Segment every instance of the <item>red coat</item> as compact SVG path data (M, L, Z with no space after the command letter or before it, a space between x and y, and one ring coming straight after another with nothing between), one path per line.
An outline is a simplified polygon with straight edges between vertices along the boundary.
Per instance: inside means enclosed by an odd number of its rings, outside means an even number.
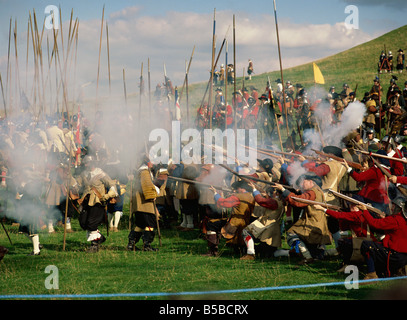
M403 176L398 176L397 179L397 183L403 184L407 184L407 177Z
M399 161L389 160L390 162L391 173L394 175L398 176L402 176L404 173L404 168L403 163ZM401 159L402 157L401 151L400 150L396 150L393 156L391 157Z
M359 195L374 202L381 203L389 204L390 202L387 192L386 185L389 184L382 172L375 165L367 170L359 173L355 171L351 171L350 175L355 181L360 182L365 182L364 187L359 191Z
M363 214L369 225L376 229L384 231L385 237L383 240L383 246L385 247L401 253L407 253L407 221L401 213L396 214L388 216L382 219L374 219L368 211L364 211Z
M367 237L367 222L363 215L363 211L340 212L328 209L326 213L334 218L338 219L341 230L348 230L348 229L353 231L357 237ZM372 234L371 233L372 241L377 241Z

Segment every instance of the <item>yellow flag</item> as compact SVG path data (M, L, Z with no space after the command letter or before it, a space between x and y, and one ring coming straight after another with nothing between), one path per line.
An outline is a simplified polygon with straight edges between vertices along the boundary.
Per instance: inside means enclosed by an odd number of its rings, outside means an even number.
M313 62L314 79L315 83L321 84L325 84L324 78L318 66L314 63Z

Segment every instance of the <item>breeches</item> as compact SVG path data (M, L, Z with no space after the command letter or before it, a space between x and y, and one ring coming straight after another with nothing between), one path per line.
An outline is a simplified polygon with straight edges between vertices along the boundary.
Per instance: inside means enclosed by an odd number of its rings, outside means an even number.
M363 241L361 247L361 251L362 255L371 257L374 261L375 268L377 273L379 277L388 277L394 275L399 269L407 264L407 253L403 253L397 252L385 247L379 242L367 241Z

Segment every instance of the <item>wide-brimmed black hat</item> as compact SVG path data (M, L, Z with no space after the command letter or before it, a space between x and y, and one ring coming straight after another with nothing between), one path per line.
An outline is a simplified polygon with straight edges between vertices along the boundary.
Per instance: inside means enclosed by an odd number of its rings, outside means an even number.
M334 146L325 146L322 151L325 153L334 155L334 156L338 157L343 158L342 149L338 147Z
M312 180L315 184L321 188L322 186L322 178L316 174L312 172L308 172L308 173L303 174L297 179L296 184L297 186L301 186L301 183L305 180Z
M257 159L258 162L261 167L264 168L267 173L271 173L272 171L273 165L273 161L271 159L267 158L262 160L261 159Z
M237 180L239 181L235 181L231 186L232 189L237 190L239 188L245 189L246 191L251 192L253 191L253 189L246 181L242 180Z

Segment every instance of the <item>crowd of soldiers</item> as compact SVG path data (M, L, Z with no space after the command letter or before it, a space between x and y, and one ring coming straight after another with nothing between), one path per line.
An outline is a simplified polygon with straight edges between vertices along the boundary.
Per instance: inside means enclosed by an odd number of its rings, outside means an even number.
M218 127L259 128L261 145L267 147L269 156L259 158L255 169L237 160L234 166L218 164L190 164L169 162L156 164L149 156L148 146L134 157L134 162L130 166L120 157L130 146L121 146L116 139L110 145L103 136L103 114L97 112L93 126L75 127L80 119L83 126L86 121L80 113L73 117L50 117L43 121L37 121L31 117L19 117L17 121L3 118L1 137L3 209L3 215L19 223L19 230L30 238L33 248L31 255L39 255L42 247L39 237L42 228L54 233L54 224L60 221L68 233L72 230L71 219L77 216L81 228L86 232L89 252L97 252L106 238L101 229L101 224L106 224L110 232L118 231L123 210L124 194L128 194L130 205L130 230L126 240L128 250L158 251L152 244L157 234L161 238L160 228L176 228L182 232L199 230L207 242L208 251L205 256L219 256L221 240L241 255L241 260L253 260L260 255L271 257L300 257L300 264L309 264L333 255L342 257L342 271L349 264L360 264L367 268L366 279L398 275L407 263L407 212L405 206L407 195L406 161L407 151L403 145L407 132L405 104L407 89L400 90L393 76L385 97L378 78L374 79L372 88L360 102L366 105L366 115L362 123L344 136L340 146L323 146L320 153L311 155L306 152L307 141L302 140L299 147L287 140L283 145L286 153L277 153L276 132L279 123L287 123L291 130L316 130L318 125L314 113L320 103L327 102L332 109L331 125L340 123L342 114L349 104L355 101L355 94L346 83L338 94L333 86L323 99L311 99L303 86L276 80L277 90L273 91L269 80L262 95L252 86L250 95L246 88L233 94L231 105L225 106L221 87L216 90L215 105L225 109L214 109L213 118ZM203 111L206 104L198 109L196 125L199 129L207 128L209 111ZM381 139L379 131L384 128L389 128L387 135ZM126 130L127 119L115 119L122 123L121 130ZM32 211L38 211L34 219L25 219ZM1 256L8 250L2 246ZM355 239L363 240L357 247Z

